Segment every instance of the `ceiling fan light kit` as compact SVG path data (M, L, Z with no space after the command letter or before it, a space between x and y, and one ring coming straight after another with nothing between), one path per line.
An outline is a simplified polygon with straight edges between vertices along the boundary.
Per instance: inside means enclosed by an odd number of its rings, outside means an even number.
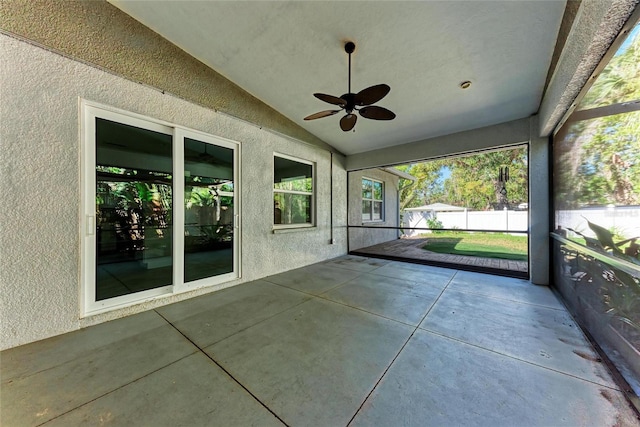
M315 97L323 101L340 107L340 109L334 110L327 110L312 114L304 118L304 120L313 120L334 115L344 110L346 114L340 121L340 128L346 132L352 130L356 124L357 118L356 111L364 118L376 120L393 120L396 116L393 112L385 108L371 105L379 101L389 93L390 89L389 85L383 84L375 85L362 90L356 94L351 92L351 55L355 50L355 45L352 41L345 44L345 51L349 56L348 93L338 97L321 93L314 93Z

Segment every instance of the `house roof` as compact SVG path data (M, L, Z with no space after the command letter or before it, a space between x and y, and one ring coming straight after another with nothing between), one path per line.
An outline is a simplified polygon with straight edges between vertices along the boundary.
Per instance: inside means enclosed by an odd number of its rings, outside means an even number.
M386 168L382 168L382 170L395 175L406 180L415 181L416 179L417 178L405 172L399 170L392 167L388 167Z
M406 211L434 211L438 212L453 211L464 211L468 208L460 207L442 203L435 203L418 207L403 209Z
M436 2L319 2L299 1L231 2L215 1L201 2L108 0L113 4L307 130L347 155L482 127L530 116L538 111L565 6L566 0L517 2L510 1ZM338 125L341 114L312 121L302 120L311 113L337 108L311 96L317 92L340 96L348 91L348 58L343 45L348 40L357 43L352 58L352 93L383 82L391 86L391 92L376 104L394 111L398 117L392 121L374 121L359 117L354 132L343 132ZM469 89L460 89L463 81L471 81Z

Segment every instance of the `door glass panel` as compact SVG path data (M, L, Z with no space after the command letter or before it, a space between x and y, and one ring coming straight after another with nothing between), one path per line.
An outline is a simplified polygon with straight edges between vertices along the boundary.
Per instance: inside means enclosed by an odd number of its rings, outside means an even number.
M96 252L96 297L97 301L165 286L172 283L172 137L173 136L145 129L96 118L96 223L97 227Z
M233 253L234 231L233 223L234 215L234 150L187 138L185 138L185 231L184 278L186 282L232 272L234 265Z

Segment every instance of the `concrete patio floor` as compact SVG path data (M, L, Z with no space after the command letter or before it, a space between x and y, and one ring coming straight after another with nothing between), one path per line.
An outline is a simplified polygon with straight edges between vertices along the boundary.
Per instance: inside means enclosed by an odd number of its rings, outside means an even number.
M4 426L145 425L304 426L458 426L634 426L640 424L612 378L562 304L549 289L517 279L355 256L345 256L57 337L1 352L0 424Z

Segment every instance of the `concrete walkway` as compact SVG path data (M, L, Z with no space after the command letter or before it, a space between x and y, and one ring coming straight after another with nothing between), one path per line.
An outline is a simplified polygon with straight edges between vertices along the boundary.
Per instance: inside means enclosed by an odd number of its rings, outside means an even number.
M528 277L528 263L525 261L519 261L502 259L457 255L438 253L426 250L421 248L427 243L428 238L404 238L390 241L352 251L352 253L365 256L378 256L391 257L391 259L400 260L404 259L413 261L431 263L435 265L466 269L476 271L483 271L491 273Z
M54 338L1 352L1 425L6 426L48 425L187 426L347 426L635 426L639 423L609 373L565 309L549 289L517 279L353 256L345 256Z

